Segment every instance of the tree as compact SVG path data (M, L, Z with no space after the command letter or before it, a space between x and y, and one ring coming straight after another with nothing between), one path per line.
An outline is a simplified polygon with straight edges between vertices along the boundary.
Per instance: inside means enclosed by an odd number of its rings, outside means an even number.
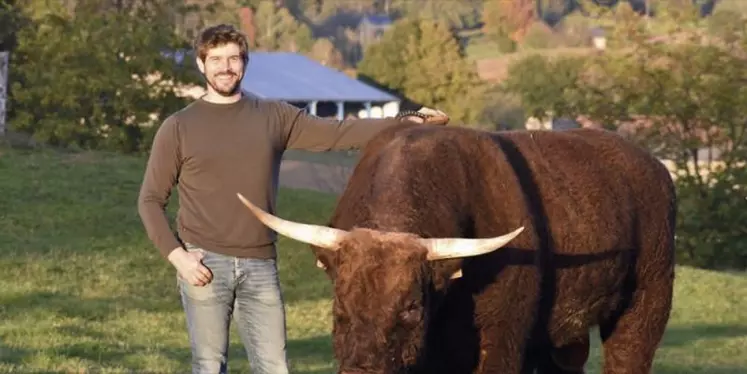
M424 105L438 108L447 112L455 122L461 122L472 125L479 118L482 108L482 84L473 66L465 57L456 37L445 23L428 20L404 19L394 24L383 36L380 42L369 47L358 67L358 73L412 100Z
M702 31L683 32L676 17L689 17L689 13L681 13L666 21L678 32L657 40L637 23L630 22L627 29L614 31L630 35L630 45L602 53L551 59L536 55L516 62L510 69L504 90L519 95L526 109L536 116L570 117L582 122L618 131L673 165L679 197L678 236L678 259L680 263L713 268L747 268L747 226L743 225L747 218L747 108L747 72L744 68L747 58L747 31L744 18L726 29L731 31L716 38L704 38Z
M483 30L484 34L497 43L500 49L506 52L514 51L516 44L520 43L530 26L538 19L535 0L485 0L484 5L482 18L484 23Z
M317 61L326 66L341 70L347 68L341 52L335 48L334 44L329 38L320 38L316 40L309 53L309 57Z
M21 19L18 8L15 3L15 0L0 0L0 52L4 51L8 51L14 48L16 43L15 38L15 34L20 25Z
M186 104L186 100L178 96L179 85L198 84L199 78L190 58L186 57L181 63L174 58L174 52L190 45L177 36L170 12L177 7L138 7L124 11L110 10L100 12L98 2L92 1L87 3L79 2L73 14L59 9L26 9L26 16L34 21L18 32L18 43L10 73L13 77L11 93L11 129L31 134L36 140L53 145L135 152L146 150L153 132L166 117Z
M258 49L268 51L278 51L309 52L313 44L313 40L311 30L305 25L297 21L291 14L287 7L277 6L275 1L271 0L258 0L255 12L254 20L256 24L256 43Z
M454 28L458 29L471 28L477 26L480 20L480 10L483 0L468 0L454 1L432 0L390 0L389 12L396 13L408 18L414 18L429 19L434 21L443 22Z

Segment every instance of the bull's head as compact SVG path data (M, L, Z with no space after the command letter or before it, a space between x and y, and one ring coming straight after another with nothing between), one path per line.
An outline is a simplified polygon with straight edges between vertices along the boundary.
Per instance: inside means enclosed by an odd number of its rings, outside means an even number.
M429 314L428 292L433 286L429 266L430 261L470 257L492 252L504 246L523 231L523 227L505 235L489 238L422 238L413 234L384 232L366 229L347 231L329 227L288 221L265 212L239 194L239 198L262 223L282 235L336 253L333 263L335 299L333 329L335 353L340 365L340 373L403 373L415 365L423 343ZM461 277L461 269L451 273L451 278Z

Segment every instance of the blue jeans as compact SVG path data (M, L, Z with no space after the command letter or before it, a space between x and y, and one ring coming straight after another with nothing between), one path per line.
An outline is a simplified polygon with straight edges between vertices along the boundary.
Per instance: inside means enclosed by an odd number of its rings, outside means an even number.
M202 287L190 285L177 274L177 282L186 316L187 326L191 345L193 374L214 373L227 373L227 362L230 319L234 318L242 341L251 366L252 373L263 374L285 374L289 372L286 355L286 325L284 305L279 282L276 261L272 259L237 258L208 251L188 244L187 251L198 251L204 254L203 263L213 274L212 282Z

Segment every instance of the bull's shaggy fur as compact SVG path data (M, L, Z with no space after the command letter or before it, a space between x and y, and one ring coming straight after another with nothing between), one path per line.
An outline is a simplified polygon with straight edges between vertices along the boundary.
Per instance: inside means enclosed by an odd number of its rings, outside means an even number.
M656 158L612 133L600 130L489 133L460 128L405 125L383 132L367 146L334 213L330 226L354 231L337 251L313 248L334 283L334 350L342 373L530 373L577 373L587 359L590 327L599 326L604 350L604 373L648 373L671 311L674 269L675 192L670 174ZM425 237L489 237L507 233L525 225L525 231L505 247L490 254L465 259L427 261L425 250L407 235L382 235L365 229L405 232ZM450 279L459 268L463 277Z

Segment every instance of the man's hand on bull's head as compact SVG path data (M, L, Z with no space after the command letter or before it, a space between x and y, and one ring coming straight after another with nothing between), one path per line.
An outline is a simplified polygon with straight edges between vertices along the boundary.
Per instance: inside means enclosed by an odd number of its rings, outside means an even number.
M445 113L439 110L425 107L423 107L416 111L406 111L400 112L397 116L397 118L412 121L418 123L423 123L433 125L440 125L442 126L448 124L450 120L449 116Z

